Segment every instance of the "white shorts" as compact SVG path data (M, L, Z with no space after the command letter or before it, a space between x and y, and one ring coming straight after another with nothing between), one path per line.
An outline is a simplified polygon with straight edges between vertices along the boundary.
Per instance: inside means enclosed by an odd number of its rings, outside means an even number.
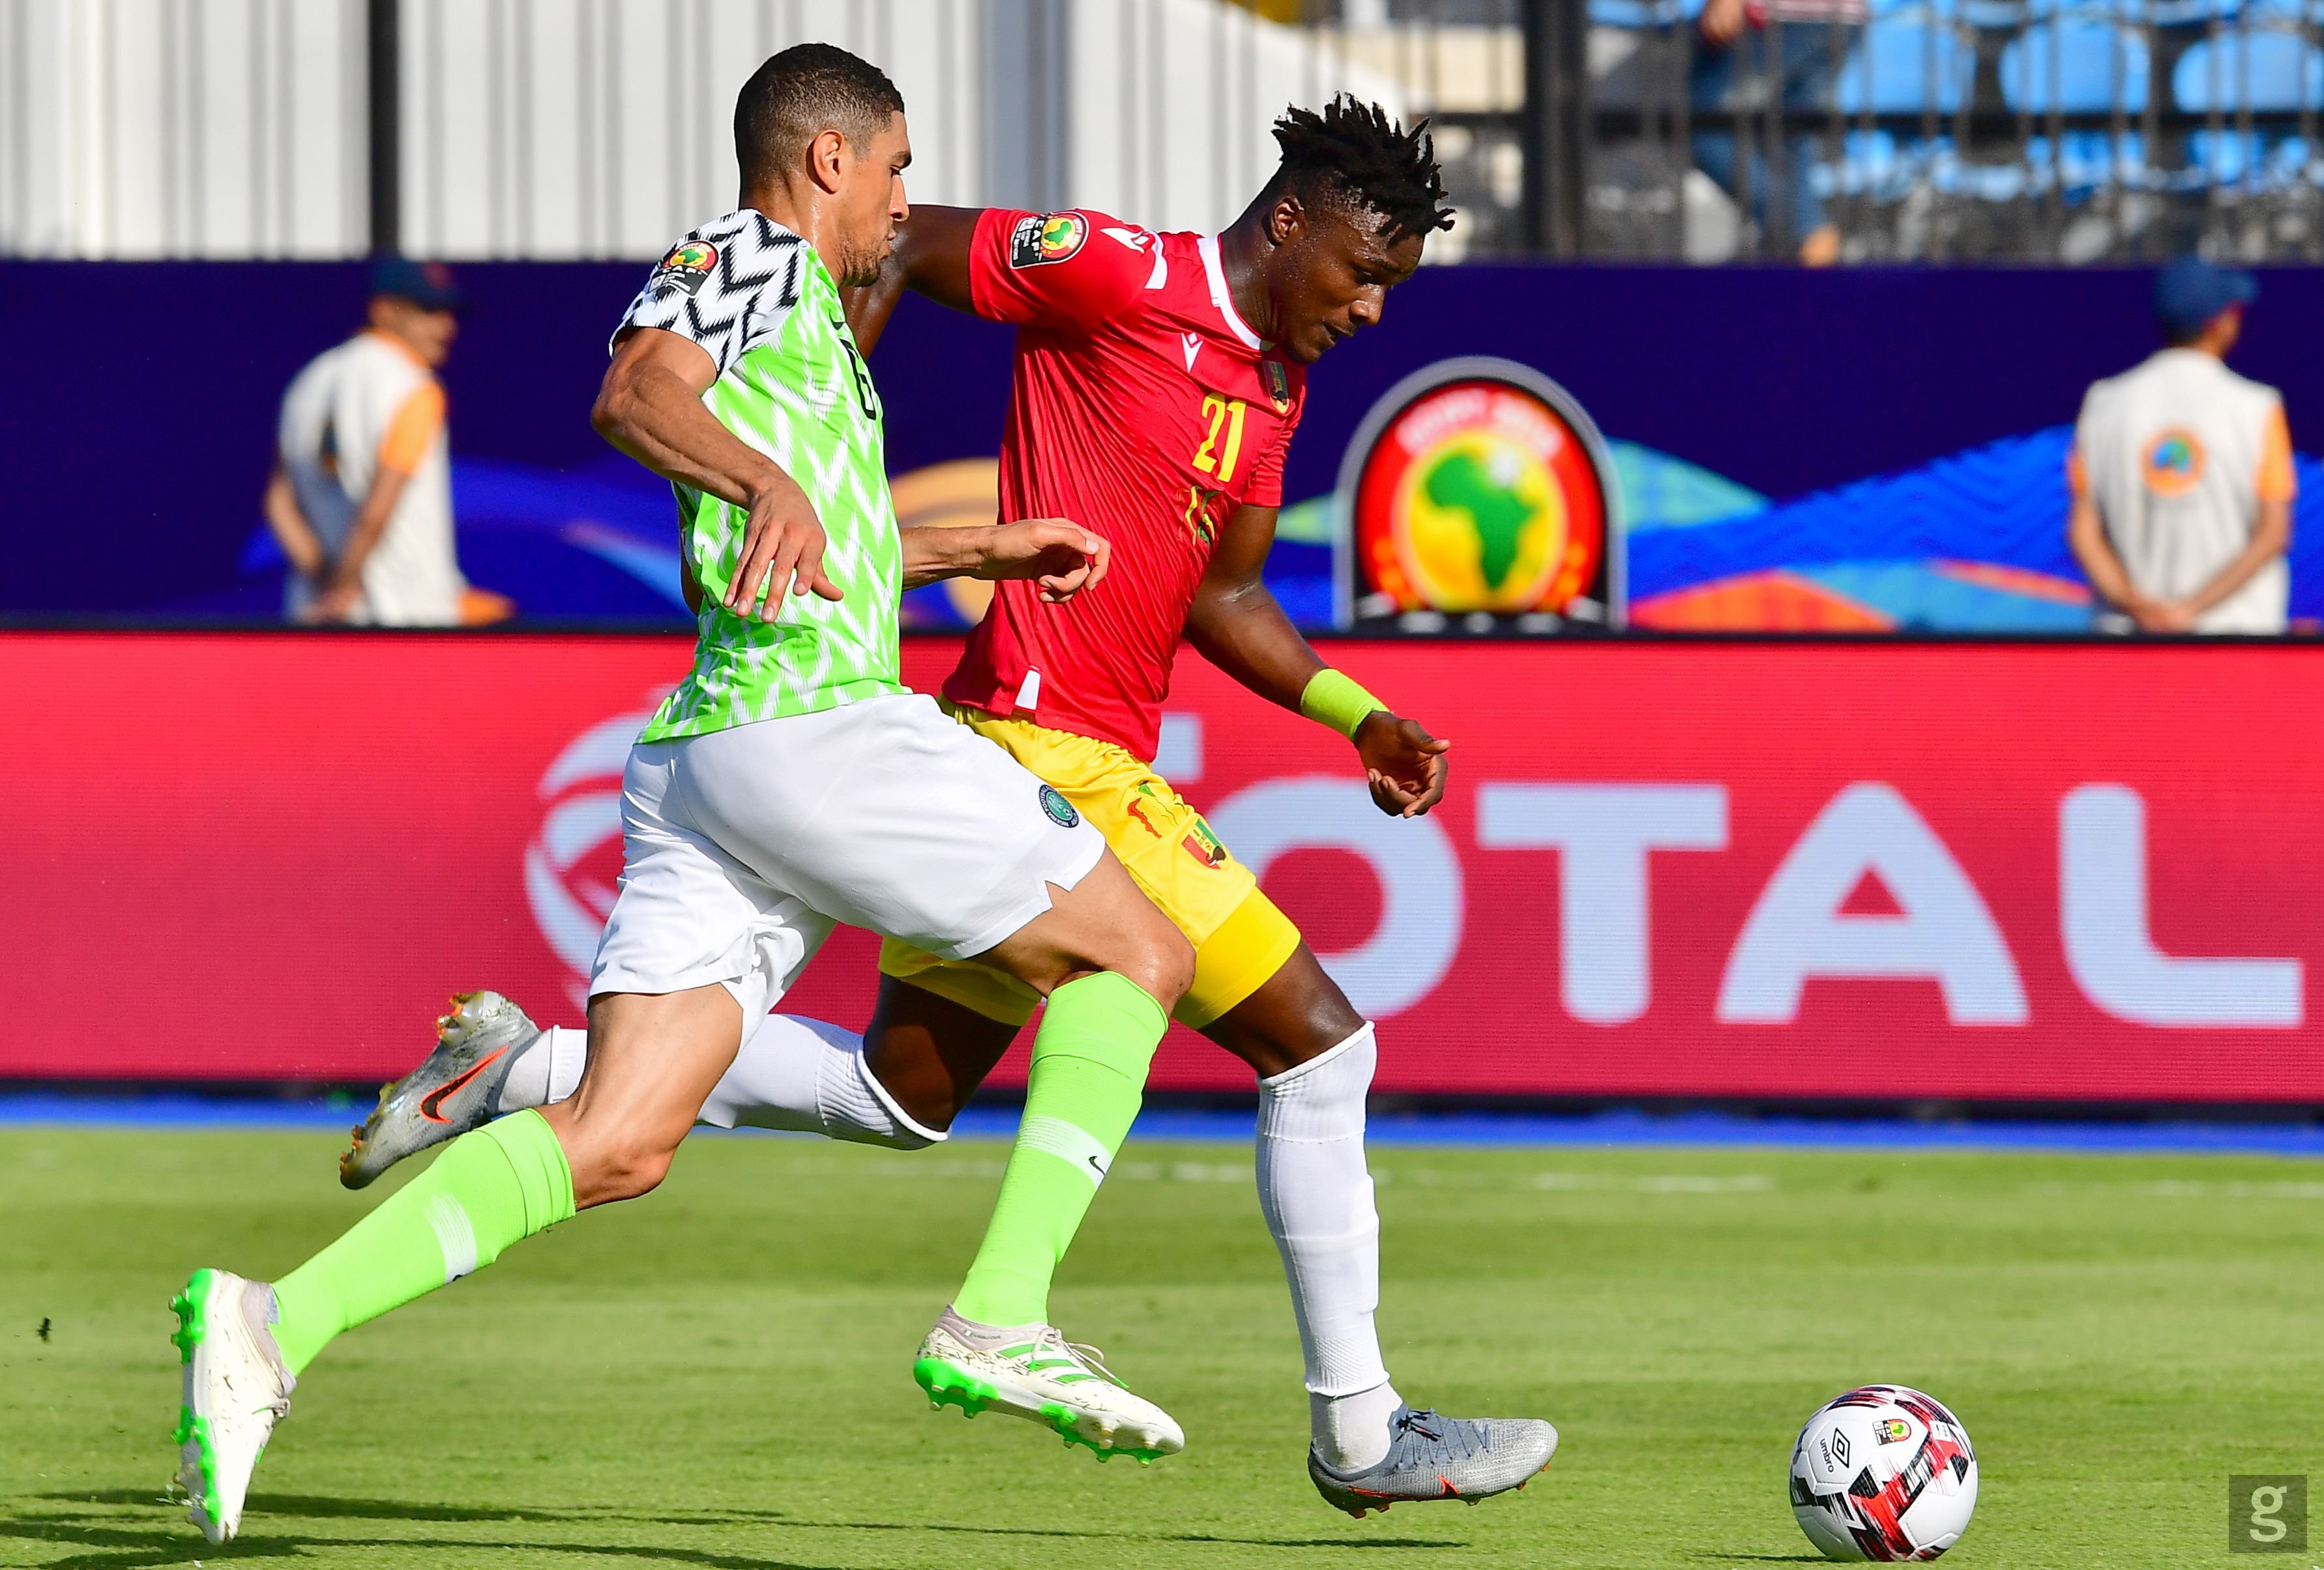
M1071 889L1104 855L1103 838L1061 797L995 745L945 715L928 696L908 693L687 738L634 745L624 771L624 871L592 970L591 993L664 994L721 982L772 1007L838 922L855 925L954 959L991 950L1051 906L1051 886Z

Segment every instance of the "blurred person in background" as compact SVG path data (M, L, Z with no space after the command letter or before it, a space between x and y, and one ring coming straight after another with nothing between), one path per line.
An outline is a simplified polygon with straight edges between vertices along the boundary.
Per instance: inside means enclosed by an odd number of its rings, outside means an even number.
M263 499L264 515L291 568L286 582L285 616L295 622L398 626L451 626L503 620L515 607L501 596L470 589L459 569L454 546L445 396L435 372L447 358L466 301L448 267L385 257L374 263L365 329L308 363L285 393L279 423L277 462Z
M2170 264L2157 278L2154 304L2166 345L2129 372L2096 382L2085 396L2070 460L2070 544L2098 596L2144 632L2280 634L2286 630L2290 578L2287 562L2295 480L2282 399L2277 390L2240 377L2222 363L2240 335L2245 308L2257 297L2255 277L2190 258Z
M1765 114L1772 99L1784 111L1830 112L1838 72L1867 18L1866 0L1705 0L1696 24L1696 48L1690 69L1689 102L1698 111ZM1786 134L1779 181L1763 150L1754 148L1747 171L1738 171L1738 138L1733 130L1696 130L1691 139L1696 165L1731 197L1745 202L1738 175L1748 172L1748 218L1806 266L1827 266L1839 260L1841 236L1828 218L1812 178L1817 162L1816 137L1805 132Z

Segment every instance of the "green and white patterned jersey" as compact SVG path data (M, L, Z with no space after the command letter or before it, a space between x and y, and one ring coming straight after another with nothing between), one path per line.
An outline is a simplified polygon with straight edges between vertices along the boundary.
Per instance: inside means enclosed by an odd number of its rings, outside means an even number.
M676 484L682 542L704 592L695 664L645 728L643 741L708 733L755 721L818 712L899 691L899 604L903 583L900 542L886 476L881 406L844 318L838 288L810 244L758 212L743 208L698 227L664 256L615 330L652 326L686 335L711 353L719 372L703 403L730 431L782 467L813 502L828 539L823 571L845 594L838 602L778 591L781 606L773 622L739 617L722 603L742 555L748 510Z

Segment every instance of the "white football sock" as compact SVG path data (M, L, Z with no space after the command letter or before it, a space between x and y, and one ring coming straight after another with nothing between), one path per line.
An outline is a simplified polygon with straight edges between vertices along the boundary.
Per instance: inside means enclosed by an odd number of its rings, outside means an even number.
M718 1128L746 1127L819 1134L830 1138L917 1151L948 1138L947 1132L924 1127L900 1108L868 1069L861 1036L822 1022L764 1013L755 977L726 984L744 1008L745 1033L735 1060L710 1094L696 1121ZM586 1060L587 1033L583 1028L547 1027L513 1059L495 1106L494 1116L564 1099L577 1087Z
M1373 1027L1368 1023L1350 1038L1314 1060L1260 1083L1256 1171L1262 1210L1283 1259L1303 1345L1315 1446L1326 1464L1343 1473L1371 1465L1387 1454L1388 1419L1398 1403L1381 1355L1373 1321L1379 1298L1379 1223L1363 1146L1365 1103L1377 1057Z
M735 1060L707 1098L697 1121L722 1129L741 1126L822 1134L830 1138L915 1151L948 1138L946 1132L925 1128L901 1111L867 1068L862 1037L823 1022L777 1015L759 1016L761 1023L747 1035Z
M577 1086L586 1060L586 1032L580 1029L549 1026L517 1050L503 1078L491 1112L495 1119L522 1109L545 1106L569 1097Z
M1385 1458L1390 1441L1388 1423L1402 1402L1392 1383L1384 1383L1370 1391L1336 1398L1310 1393L1311 1425L1315 1448L1326 1465L1343 1474L1358 1472Z

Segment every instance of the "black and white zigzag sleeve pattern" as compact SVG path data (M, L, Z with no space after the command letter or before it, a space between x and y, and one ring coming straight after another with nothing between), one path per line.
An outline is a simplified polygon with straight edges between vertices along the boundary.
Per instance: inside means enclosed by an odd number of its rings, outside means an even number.
M806 259L804 240L757 212L744 209L703 225L669 250L631 304L613 336L632 327L656 327L677 333L696 342L712 355L720 376L751 349L774 335L798 299Z

